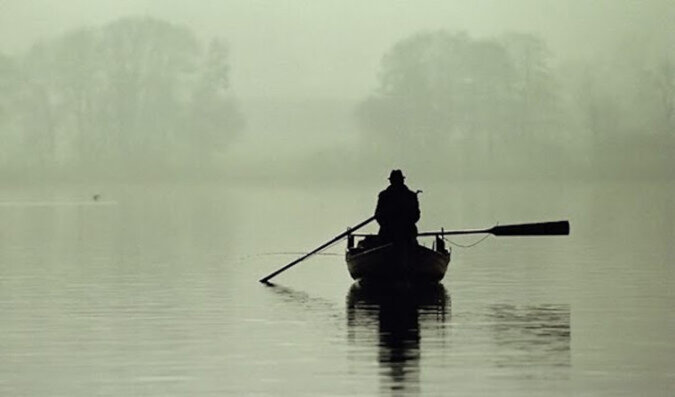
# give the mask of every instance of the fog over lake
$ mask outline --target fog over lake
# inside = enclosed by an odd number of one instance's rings
[[[94,1],[0,0],[0,314],[0,395],[60,396],[121,395],[521,395],[667,396],[675,389],[675,287],[674,256],[675,184],[675,4],[670,1],[368,1]],[[506,237],[448,236],[453,256],[443,281],[410,295],[384,293],[351,280],[345,261],[345,240],[275,277],[271,286],[257,281],[374,214],[378,193],[387,187],[391,169],[401,169],[412,192],[421,189],[419,231],[479,229],[518,223],[570,220],[570,236]],[[375,222],[360,231],[378,233]],[[419,238],[428,247],[434,239]]]

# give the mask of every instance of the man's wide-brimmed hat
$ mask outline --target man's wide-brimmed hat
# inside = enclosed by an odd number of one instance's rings
[[[390,174],[389,179],[390,181],[399,180],[404,180],[405,178],[401,170],[392,170]]]

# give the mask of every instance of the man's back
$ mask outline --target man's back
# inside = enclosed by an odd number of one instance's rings
[[[380,226],[380,230],[379,235],[386,240],[391,241],[404,241],[416,238],[417,230],[415,223],[420,219],[420,214],[419,205],[416,193],[412,192],[403,182],[402,176],[400,180],[396,179],[392,180],[392,184],[386,189],[379,194],[375,216]]]

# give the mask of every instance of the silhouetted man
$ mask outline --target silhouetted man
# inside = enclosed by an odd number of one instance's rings
[[[392,170],[389,177],[390,185],[387,189],[379,193],[377,206],[375,213],[375,217],[380,226],[379,235],[382,240],[397,243],[412,243],[416,242],[417,229],[415,223],[419,220],[420,216],[419,204],[416,193],[412,192],[404,183],[405,178],[401,170]]]

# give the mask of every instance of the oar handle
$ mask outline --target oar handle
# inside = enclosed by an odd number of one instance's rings
[[[374,220],[376,218],[372,216],[357,225],[338,235],[329,241],[323,244],[312,251],[288,264],[263,278],[259,280],[262,283],[268,283],[270,279],[299,263],[309,257],[317,253],[350,234],[354,231],[361,228]]]
[[[422,232],[417,234],[418,237],[423,236],[442,236],[451,235],[474,234],[482,234],[491,233],[491,229],[482,229],[478,230],[470,230],[448,231],[444,231]]]

